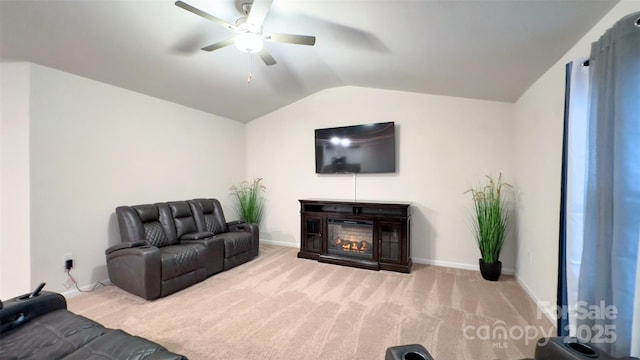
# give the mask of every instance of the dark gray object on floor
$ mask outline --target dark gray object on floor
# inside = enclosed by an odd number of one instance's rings
[[[408,345],[403,345],[392,347],[387,348],[386,353],[385,360],[434,360],[425,347],[419,344],[410,344]]]

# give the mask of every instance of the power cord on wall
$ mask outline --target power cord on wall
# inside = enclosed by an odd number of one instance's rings
[[[71,269],[67,268],[69,269],[65,269],[66,272],[70,281],[72,282],[78,292],[94,292],[100,284],[102,287],[111,286],[98,281],[90,290],[84,290],[80,289],[75,279],[71,274]]]

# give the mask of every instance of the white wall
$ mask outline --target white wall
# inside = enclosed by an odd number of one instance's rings
[[[214,196],[222,201],[229,219],[235,216],[229,206],[228,187],[244,179],[244,124],[130,91],[37,65],[31,65],[30,120],[30,144],[31,251],[30,256],[31,287],[44,280],[48,290],[65,292],[64,255],[73,253],[74,265],[72,272],[81,286],[107,279],[104,249],[120,241],[114,211],[116,206]],[[5,298],[12,294],[1,294]]]
[[[30,65],[26,63],[1,63],[0,68],[0,227],[0,298],[5,299],[21,293],[30,288],[30,237],[29,218],[30,214],[29,173],[29,117]]]
[[[477,269],[479,255],[469,224],[471,200],[468,194],[462,194],[471,186],[484,179],[485,174],[497,174],[502,171],[506,180],[513,181],[513,104],[356,87],[341,87],[322,91],[247,124],[247,178],[262,177],[267,188],[267,208],[261,231],[261,239],[298,246],[300,233],[299,199],[308,198],[354,199],[354,179],[352,175],[316,175],[314,165],[314,129],[328,127],[377,122],[394,121],[396,126],[398,168],[396,174],[357,175],[357,200],[411,201],[414,205],[412,219],[412,257],[420,261]],[[513,237],[504,250],[502,259],[506,270],[514,267],[515,249]]]
[[[640,10],[640,1],[621,1],[604,17],[568,52],[524,93],[516,104],[515,139],[516,179],[520,192],[518,237],[520,241],[516,273],[521,282],[535,299],[552,305],[556,303],[558,256],[560,195],[565,78],[565,64],[577,58],[589,56],[591,43],[595,41],[618,20],[626,15]]]

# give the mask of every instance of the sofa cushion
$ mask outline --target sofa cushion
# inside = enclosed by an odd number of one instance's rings
[[[241,253],[247,252],[252,250],[252,244],[253,238],[252,233],[248,232],[228,232],[219,236],[223,236],[224,240],[225,253],[224,254],[225,258],[230,258]]]
[[[163,347],[155,343],[137,336],[133,336],[121,330],[116,330],[106,329],[106,333],[92,341],[83,347],[61,359],[64,360],[115,360],[124,359],[147,360],[176,359],[185,359],[185,357],[170,353]]]
[[[205,252],[205,247],[200,244],[179,244],[160,248],[161,267],[162,275],[162,280],[165,281],[198,269],[205,266],[200,264],[199,258],[199,254]]]
[[[38,317],[2,335],[0,342],[0,359],[58,359],[74,351],[102,335],[107,331],[103,326],[88,319],[65,310],[57,310]]]
[[[154,246],[159,247],[168,246],[174,243],[168,239],[165,234],[163,230],[162,225],[158,222],[150,222],[143,225],[146,239],[148,244]]]

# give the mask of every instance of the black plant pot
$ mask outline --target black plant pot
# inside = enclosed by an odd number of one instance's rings
[[[501,260],[494,263],[485,263],[481,257],[479,260],[480,271],[484,279],[490,281],[497,281],[501,275],[501,271],[502,265]]]

